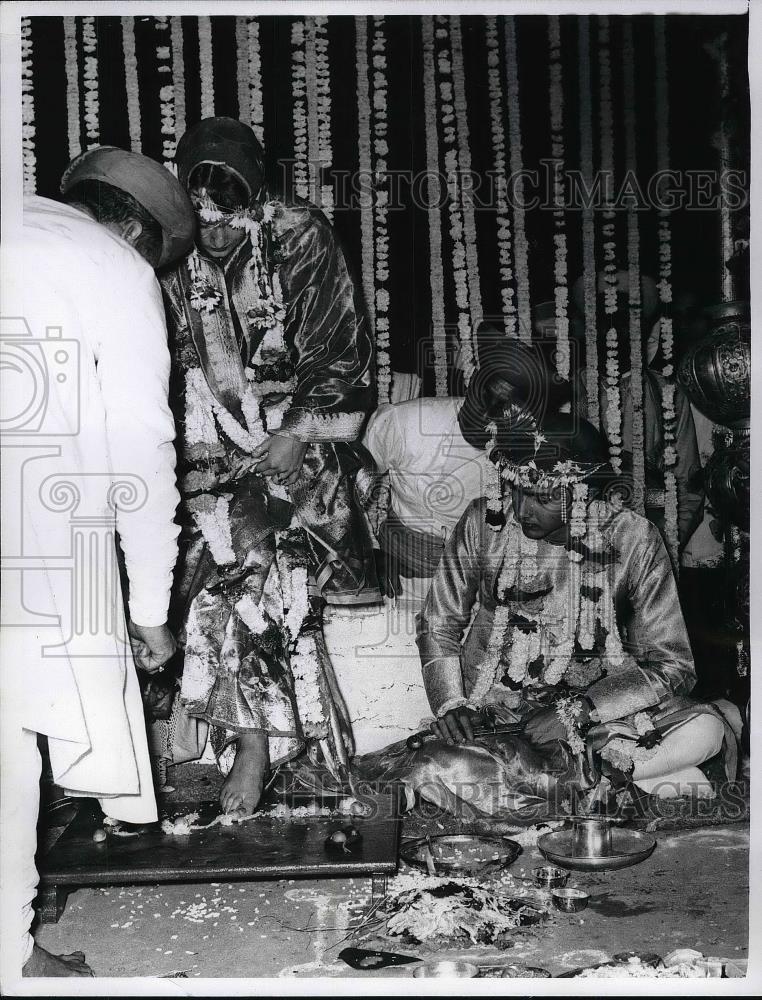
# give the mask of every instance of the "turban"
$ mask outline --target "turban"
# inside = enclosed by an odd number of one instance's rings
[[[99,146],[81,154],[70,163],[62,178],[60,188],[65,195],[76,183],[87,180],[101,181],[130,195],[155,219],[162,229],[162,252],[157,266],[162,267],[183,255],[192,247],[195,228],[195,215],[187,195],[174,175],[159,163],[143,155],[111,146]]]
[[[474,447],[483,448],[491,437],[485,426],[493,420],[489,412],[491,407],[488,391],[494,379],[500,378],[514,389],[516,406],[530,413],[541,423],[547,413],[555,412],[570,399],[568,383],[559,376],[546,356],[545,345],[522,341],[506,335],[504,331],[485,321],[476,329],[477,368],[473,373],[459,417],[460,428],[465,439]]]
[[[190,176],[194,168],[204,163],[224,166],[241,180],[249,192],[250,199],[258,195],[264,180],[264,152],[252,129],[236,119],[224,117],[214,117],[201,120],[187,131],[178,142],[175,159],[178,167],[178,178],[187,189]]]

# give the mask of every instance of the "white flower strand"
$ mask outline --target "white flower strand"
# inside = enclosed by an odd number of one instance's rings
[[[310,199],[310,180],[308,170],[308,153],[306,93],[305,38],[305,25],[303,21],[295,21],[291,27],[293,116],[294,136],[294,183],[297,196],[303,199]]]
[[[21,80],[22,102],[22,139],[23,161],[23,189],[25,194],[35,194],[36,188],[35,115],[33,85],[33,46],[30,17],[21,17]]]
[[[453,76],[446,16],[437,16],[436,36],[440,41],[440,47],[437,53],[437,66],[440,78],[439,87],[445,170],[449,191],[448,204],[449,232],[452,242],[452,269],[458,315],[459,362],[466,384],[470,381],[474,368],[473,332],[471,323],[469,281],[464,235],[464,227],[460,193],[460,168],[456,143],[457,133],[455,118]]]
[[[309,609],[308,590],[308,575],[306,567],[296,566],[291,570],[290,577],[289,597],[290,605],[285,616],[284,625],[288,629],[292,642],[296,642]]]
[[[513,211],[514,254],[519,328],[519,336],[522,340],[531,341],[532,337],[531,303],[529,280],[528,247],[525,224],[522,141],[520,117],[520,102],[515,18],[507,15],[504,19],[504,30],[506,61],[507,103],[509,114],[508,125],[511,177],[518,179],[514,187]]]
[[[670,213],[666,209],[658,212],[659,274],[658,287],[661,306],[660,329],[660,340],[664,363],[662,373],[666,380],[662,392],[665,498],[665,534],[675,570],[679,568],[679,516],[677,486],[675,467],[677,461],[676,438],[675,385],[670,379],[673,375],[673,339],[672,318],[666,314],[672,299],[672,259]],[[661,174],[669,169],[669,98],[667,74],[666,24],[663,16],[656,16],[654,22],[656,81],[655,95],[656,103],[656,147],[657,169]]]
[[[358,130],[358,162],[361,187],[360,205],[362,282],[366,309],[372,332],[375,332],[374,238],[371,149],[371,113],[367,21],[366,16],[358,15],[355,20]],[[384,402],[381,398],[379,392],[379,402]]]
[[[463,222],[468,280],[468,288],[470,315],[470,327],[466,335],[469,341],[473,339],[475,331],[483,319],[483,307],[481,294],[475,214],[472,196],[472,168],[464,67],[460,16],[450,16],[450,32],[452,52],[452,73],[456,130],[458,141],[458,161],[460,182],[458,186]],[[473,365],[473,348],[470,357]]]
[[[174,95],[175,136],[181,136],[186,130],[186,112],[185,89],[184,54],[183,50],[184,42],[184,34],[181,16],[174,16],[170,18],[171,26],[171,65]]]
[[[221,567],[232,566],[237,562],[233,547],[229,515],[229,494],[221,495],[215,498],[207,494],[189,501],[188,505],[217,565]]]
[[[166,45],[167,39],[165,33],[170,31],[170,19],[166,16],[156,16],[155,25],[159,38],[156,51],[157,57],[157,69],[160,76],[160,92],[159,90],[162,141],[162,154],[165,166],[172,168],[176,149],[177,138],[175,114],[175,89],[172,79],[172,60],[171,45]]]
[[[386,158],[388,153],[387,134],[388,130],[386,37],[383,17],[374,17],[373,54],[373,122],[372,175],[376,186],[374,210],[375,236],[375,287],[374,308],[376,332],[377,388],[379,401],[384,402],[391,399],[390,321],[389,316],[390,295],[387,285],[389,277],[388,191],[383,188],[386,177],[388,163]]]
[[[127,98],[127,106],[130,142],[130,149],[134,152],[142,152],[142,130],[138,67],[136,54],[135,19],[131,17],[122,17],[121,21]]]
[[[309,200],[319,205],[322,192],[321,181],[323,165],[320,154],[321,150],[318,109],[316,97],[318,86],[317,53],[315,43],[315,18],[307,17],[305,21],[305,37],[304,46],[305,68],[306,112],[308,146]]]
[[[332,166],[333,160],[331,133],[331,110],[329,48],[327,28],[328,19],[324,16],[315,16],[314,22],[315,81],[316,85],[314,94],[308,95],[316,106],[318,137],[317,149],[318,159],[322,169],[327,170]],[[321,207],[329,221],[333,222],[333,189],[331,184],[321,184]]]
[[[596,295],[595,216],[593,207],[584,207],[582,215],[583,286],[585,334],[585,360],[586,394],[588,402],[587,418],[596,428],[600,428],[600,413]],[[589,21],[587,17],[579,17],[578,22],[578,73],[580,93],[580,156],[583,181],[592,191],[593,177],[592,86],[591,77]]]
[[[495,215],[497,227],[498,258],[504,326],[507,337],[517,336],[517,325],[515,279],[513,262],[512,234],[507,195],[506,152],[506,138],[503,123],[503,92],[501,82],[500,55],[496,16],[485,18],[485,39],[487,52],[488,82],[490,105],[490,118],[496,185]]]
[[[430,255],[430,279],[432,302],[432,322],[434,359],[435,393],[436,397],[445,397],[449,395],[447,361],[447,336],[444,309],[444,283],[442,249],[441,214],[436,201],[428,190],[429,203],[427,207],[429,227]],[[427,173],[429,178],[437,177],[439,172],[439,139],[437,127],[436,80],[434,57],[434,35],[433,20],[429,15],[422,18],[425,119]]]
[[[201,98],[201,118],[214,117],[215,111],[213,69],[213,52],[211,20],[209,16],[199,16],[198,21],[198,28]]]
[[[629,311],[630,359],[631,367],[630,382],[632,406],[633,508],[637,513],[645,514],[645,456],[644,439],[642,322],[640,278],[640,242],[638,212],[633,206],[627,210],[628,265],[630,306]],[[636,147],[635,94],[635,61],[632,25],[625,20],[623,27],[624,102],[625,106],[625,158],[627,170],[634,176],[637,168]]]
[[[247,71],[249,83],[249,120],[252,128],[259,142],[264,146],[264,109],[260,41],[259,33],[260,29],[258,20],[252,17],[247,19],[247,44],[248,50]]]
[[[560,25],[559,17],[555,15],[549,18],[548,36],[550,55],[550,106],[551,154],[554,166],[554,226],[554,257],[556,356],[556,368],[561,378],[568,379],[570,375],[570,355],[568,309],[567,242],[564,209],[564,183],[563,96]]]
[[[76,31],[76,19],[72,17],[63,17],[66,82],[67,123],[68,131],[68,152],[70,161],[81,153],[80,127],[79,65]],[[125,48],[125,67],[126,65],[127,53]],[[132,19],[122,18],[122,22]]]
[[[99,126],[99,106],[97,40],[95,21],[95,17],[89,16],[82,19],[82,31],[84,58],[84,90],[85,128],[88,149],[99,144],[100,139]]]
[[[617,310],[617,274],[615,228],[615,213],[612,208],[610,198],[614,167],[613,126],[613,109],[611,91],[611,75],[609,23],[607,16],[599,19],[598,47],[599,51],[599,122],[601,167],[606,192],[602,231],[604,264],[604,311],[608,319],[606,333],[606,409],[603,423],[609,442],[611,466],[617,475],[622,470],[622,423],[618,353],[618,335],[612,318]],[[596,389],[594,395],[587,400],[592,409],[598,396]]]

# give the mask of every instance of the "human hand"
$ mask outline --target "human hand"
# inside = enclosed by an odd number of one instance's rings
[[[271,436],[258,447],[252,454],[255,459],[259,459],[256,465],[256,470],[264,475],[272,478],[281,485],[291,485],[296,482],[301,471],[308,444],[287,436],[275,434]]]
[[[162,669],[175,653],[177,647],[175,639],[166,623],[159,626],[141,626],[131,621],[128,629],[133,653],[137,666],[149,673],[154,673]]]
[[[442,739],[449,745],[459,744],[465,742],[474,742],[473,724],[479,713],[472,709],[462,706],[450,710],[437,720],[432,723],[430,727],[432,733]]]

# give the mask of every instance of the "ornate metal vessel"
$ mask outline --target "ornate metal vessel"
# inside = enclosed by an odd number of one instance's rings
[[[751,345],[749,306],[747,302],[733,301],[711,307],[706,310],[706,315],[712,328],[709,334],[686,351],[680,364],[677,375],[678,381],[698,409],[715,422],[733,428],[748,428],[750,415]]]

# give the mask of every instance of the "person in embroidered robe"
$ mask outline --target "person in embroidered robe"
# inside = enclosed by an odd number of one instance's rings
[[[160,163],[114,147],[96,147],[73,160],[60,185],[67,204],[32,196],[25,198],[20,238],[10,235],[2,295],[7,317],[4,335],[17,323],[11,350],[22,365],[2,370],[5,413],[24,414],[14,448],[4,449],[3,528],[5,554],[23,554],[24,572],[4,574],[4,607],[10,627],[3,634],[2,816],[3,982],[11,993],[11,979],[22,966],[24,976],[92,975],[81,953],[55,957],[34,943],[30,931],[38,876],[35,866],[41,761],[36,734],[46,735],[53,781],[69,794],[97,797],[106,816],[132,823],[153,822],[157,815],[145,725],[135,665],[153,674],[172,656],[176,644],[166,624],[177,544],[174,424],[168,400],[170,362],[161,293],[153,268],[171,263],[192,245],[195,217],[185,191]],[[38,412],[28,410],[29,375],[37,374],[43,391]],[[127,592],[120,586],[114,537],[117,530],[125,560]],[[133,649],[127,637],[124,599],[128,600]]]
[[[693,702],[694,669],[669,558],[657,528],[644,518],[603,498],[611,476],[606,442],[591,424],[560,415],[501,438],[492,454],[506,487],[504,527],[487,524],[485,499],[471,502],[448,541],[418,622],[418,641],[424,682],[434,719],[431,742],[413,753],[397,747],[360,763],[363,777],[398,776],[426,797],[453,811],[463,808],[510,820],[557,813],[566,794],[600,788],[602,777],[614,784],[630,781],[651,794],[676,794],[688,788],[701,795],[712,791],[699,766],[723,750],[728,777],[735,777],[736,737],[716,706]],[[514,724],[512,733],[491,736],[484,730],[495,725]]]
[[[299,755],[308,741],[321,743],[335,773],[345,766],[351,738],[322,638],[321,602],[347,605],[380,601],[369,530],[359,504],[357,480],[368,474],[373,461],[357,439],[374,401],[374,353],[357,293],[335,235],[322,214],[309,204],[281,199],[265,183],[262,149],[250,127],[226,117],[202,120],[180,139],[176,159],[180,181],[188,188],[200,222],[196,250],[164,279],[175,375],[174,405],[180,431],[181,488],[186,516],[175,602],[187,632],[181,693],[183,717],[169,720],[175,747],[166,749],[174,762],[197,755],[212,723],[212,744],[227,778],[220,798],[226,810],[250,812],[256,807],[267,773]]]

